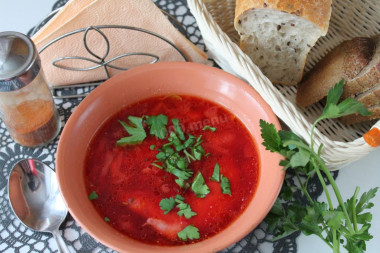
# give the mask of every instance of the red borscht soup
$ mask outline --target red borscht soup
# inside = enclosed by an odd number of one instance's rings
[[[118,231],[144,243],[159,245],[178,245],[197,242],[209,238],[229,226],[245,209],[252,198],[257,186],[259,174],[257,148],[250,134],[240,120],[227,110],[217,104],[197,97],[172,95],[149,98],[122,109],[102,126],[90,143],[86,159],[85,170],[86,187],[90,200],[104,220]]]

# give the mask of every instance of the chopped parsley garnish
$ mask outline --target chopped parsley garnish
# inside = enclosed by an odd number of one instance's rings
[[[203,141],[201,138],[203,136],[196,137],[192,135],[188,135],[188,138],[183,137],[183,140],[180,139],[175,132],[170,132],[168,139],[169,142],[165,144],[159,149],[159,153],[156,155],[157,161],[154,162],[153,165],[166,171],[177,176],[176,183],[182,188],[187,186],[186,180],[190,179],[193,175],[193,170],[189,169],[189,164],[193,161],[199,160],[205,155],[205,151],[201,145]],[[183,134],[182,129],[177,121],[173,119],[178,125],[177,133]],[[160,162],[161,164],[157,163]]]
[[[188,239],[192,240],[197,239],[201,238],[200,237],[198,228],[195,227],[191,225],[189,225],[186,227],[181,231],[177,234],[179,238],[185,241]]]
[[[217,130],[215,129],[217,128],[213,127],[206,125],[202,130],[206,131],[207,130],[214,132]]]
[[[204,198],[206,195],[210,193],[209,187],[205,184],[205,181],[200,171],[198,173],[195,177],[191,186],[192,191],[196,194],[196,196],[200,198]]]
[[[104,221],[107,222],[111,221],[110,220],[108,217],[104,217]]]
[[[184,198],[181,196],[176,194],[175,201],[177,204],[178,202],[177,207],[180,210],[176,213],[180,216],[185,216],[186,219],[189,219],[194,216],[198,214],[194,212],[193,212],[191,208],[188,204],[184,202]]]
[[[146,137],[146,133],[142,124],[143,118],[142,118],[131,116],[128,117],[130,123],[129,125],[123,121],[119,121],[130,136],[121,138],[121,139],[117,141],[118,146],[119,145],[131,145],[141,143]]]
[[[220,169],[220,165],[217,163],[216,162],[212,176],[211,175],[210,180],[217,182],[220,182],[219,173]]]
[[[222,174],[220,178],[221,180],[221,189],[223,194],[227,194],[231,195],[231,190],[230,183],[229,179],[225,177]]]
[[[167,133],[166,124],[167,126],[168,120],[167,116],[160,114],[161,115],[151,116],[145,116],[147,125],[149,125],[150,129],[150,134],[155,136],[158,138],[163,139],[166,137]]]
[[[161,200],[159,204],[159,205],[164,212],[165,216],[168,213],[176,206],[180,210],[176,213],[180,216],[185,216],[186,219],[189,219],[194,216],[198,214],[192,211],[191,206],[184,202],[185,199],[180,195],[176,195],[175,198],[166,198]]]
[[[160,201],[159,205],[161,208],[161,209],[165,211],[164,213],[165,215],[171,211],[175,206],[175,202],[174,198],[165,198]]]
[[[88,196],[89,200],[94,200],[98,198],[98,196],[96,192],[97,191],[93,191],[89,196],[89,198]]]
[[[177,134],[180,140],[183,140],[181,141],[185,140],[185,136],[181,127],[179,123],[179,120],[175,118],[171,120],[173,121],[172,122],[174,126],[175,131]]]
[[[168,142],[164,144],[159,148],[154,145],[149,146],[151,150],[157,150],[156,159],[152,165],[176,176],[175,182],[182,188],[186,189],[191,187],[192,190],[198,198],[203,198],[210,193],[210,189],[206,184],[201,172],[194,176],[194,171],[188,166],[195,161],[199,161],[210,154],[206,154],[202,146],[203,141],[202,136],[194,136],[190,134],[185,134],[178,119],[175,118],[171,120],[175,131],[167,132],[168,117],[161,114],[159,115],[138,117],[130,116],[128,124],[122,121],[119,121],[130,136],[124,137],[117,141],[117,145],[124,145],[141,143],[147,136],[143,123],[145,122],[150,134],[162,140],[167,138]],[[165,198],[160,201],[159,205],[166,215],[176,207],[178,216],[183,216],[187,219],[197,215],[181,195],[176,195],[175,197]],[[218,162],[215,166],[213,174],[210,180],[221,182],[222,193],[231,194],[229,180],[223,176],[219,177],[220,169]],[[178,237],[183,240],[191,239],[199,239],[199,233],[196,227],[190,225],[178,233]],[[214,132],[217,128],[206,126],[202,129]],[[98,197],[94,191],[89,198],[94,199]],[[104,221],[108,222],[109,220],[106,216]]]

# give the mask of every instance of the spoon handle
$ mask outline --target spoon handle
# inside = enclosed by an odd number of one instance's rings
[[[58,251],[61,253],[70,253],[69,249],[68,248],[63,239],[58,230],[54,230],[52,233],[57,243]]]

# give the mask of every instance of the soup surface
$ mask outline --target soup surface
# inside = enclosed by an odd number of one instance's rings
[[[254,195],[259,175],[257,150],[254,141],[245,126],[231,113],[217,104],[197,97],[173,95],[149,98],[125,108],[108,120],[96,134],[90,144],[86,160],[85,179],[89,198],[103,219],[116,229],[132,238],[146,243],[158,245],[177,245],[195,242],[206,239],[224,229],[242,213]],[[141,141],[128,140],[135,143],[124,144],[121,138],[130,136],[138,137],[144,134],[129,116],[140,118],[146,137]],[[162,132],[157,135],[151,135],[163,121],[164,114],[167,118],[167,124]],[[183,171],[172,169],[170,162],[174,159]],[[121,120],[132,129],[131,134],[123,127]]]

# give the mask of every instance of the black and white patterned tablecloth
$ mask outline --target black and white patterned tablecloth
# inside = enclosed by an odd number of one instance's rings
[[[13,165],[20,159],[31,157],[38,159],[44,162],[48,165],[54,168],[55,157],[59,136],[50,144],[41,148],[26,148],[14,143],[10,137],[5,127],[4,123],[0,120],[0,167],[1,171],[0,182],[0,252],[8,253],[13,252],[57,252],[56,244],[53,238],[50,234],[38,233],[24,227],[14,215],[10,206],[8,198],[7,185],[8,175]],[[271,242],[272,236],[266,231],[267,225],[263,222],[243,239],[221,252],[239,252],[243,253],[268,252],[282,252],[286,253],[297,252],[296,238],[299,236],[299,232],[274,243]],[[62,234],[71,252],[114,252],[96,241],[90,236],[68,215],[61,228]],[[182,24],[186,31],[188,38],[202,50],[207,50],[202,40],[202,37],[195,20],[188,8],[185,0],[155,0],[156,5],[169,13],[173,16]],[[55,102],[62,120],[62,128],[75,108],[80,103],[81,99],[56,99]],[[316,198],[321,194],[322,190],[316,179],[315,182],[309,183],[310,187],[313,191],[311,195]],[[59,0],[53,5],[53,10],[63,6],[68,0]],[[88,91],[84,89],[77,89],[76,93],[82,93]],[[31,28],[29,35],[33,32],[34,28]]]

